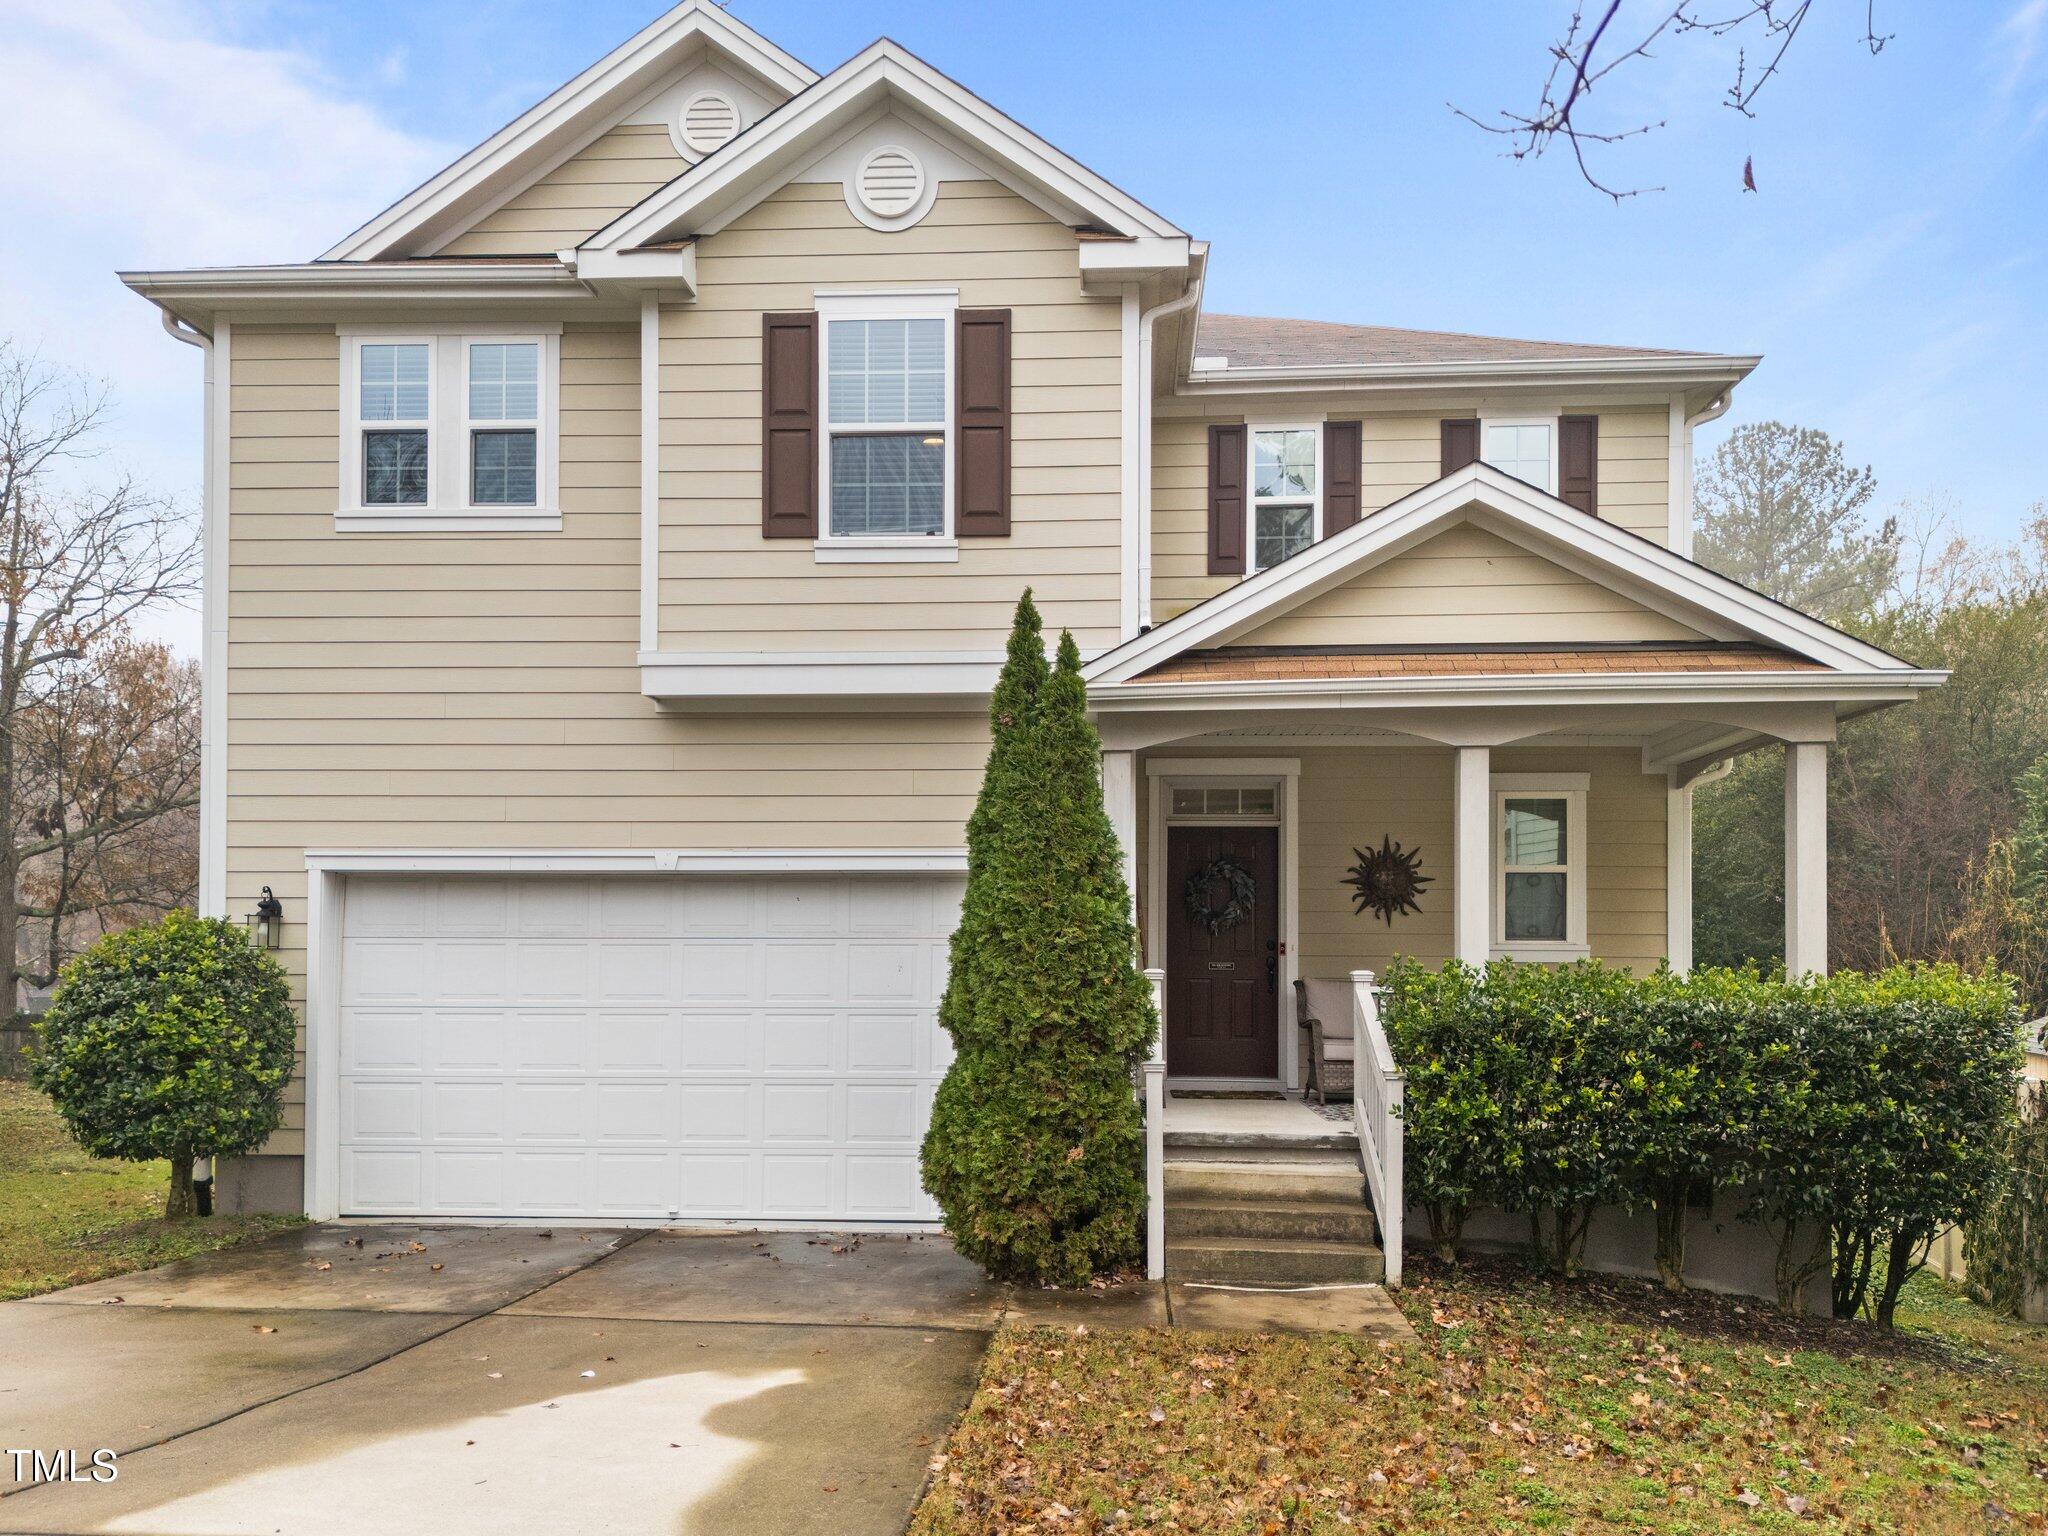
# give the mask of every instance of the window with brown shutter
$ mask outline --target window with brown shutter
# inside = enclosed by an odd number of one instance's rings
[[[762,446],[762,534],[768,538],[816,538],[818,531],[818,316],[812,312],[763,315]]]
[[[1598,515],[1597,490],[1597,449],[1598,417],[1591,415],[1568,415],[1560,418],[1559,457],[1559,499],[1590,515]]]
[[[957,415],[955,532],[958,537],[998,537],[1010,534],[1011,422],[1011,311],[1006,309],[960,310],[956,318]]]
[[[1326,421],[1323,447],[1324,471],[1323,537],[1329,537],[1355,524],[1362,515],[1362,421]]]
[[[1440,473],[1445,476],[1480,459],[1480,423],[1476,418],[1442,419],[1440,433]]]
[[[1246,520],[1247,428],[1242,424],[1212,424],[1209,428],[1208,499],[1208,573],[1212,575],[1242,575],[1246,567]]]

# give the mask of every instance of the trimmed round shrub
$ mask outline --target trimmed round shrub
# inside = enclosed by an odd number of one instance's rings
[[[193,1209],[193,1159],[253,1152],[278,1126],[294,1060],[295,1026],[285,971],[230,922],[175,910],[159,923],[108,936],[69,965],[43,1023],[30,1074],[34,1085],[48,1095],[80,1145],[94,1156],[139,1161],[169,1159],[172,1168],[165,1217],[189,1216]]]

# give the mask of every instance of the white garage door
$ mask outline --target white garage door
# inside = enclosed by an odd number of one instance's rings
[[[341,986],[339,1198],[343,1214],[842,1221],[934,1220],[938,1213],[919,1183],[918,1148],[950,1049],[934,1018],[962,888],[958,876],[355,878],[345,890]]]

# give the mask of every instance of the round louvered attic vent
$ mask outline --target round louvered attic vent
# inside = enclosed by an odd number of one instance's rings
[[[861,163],[856,175],[856,194],[864,207],[879,218],[892,219],[909,213],[918,203],[925,189],[924,166],[908,151],[895,145],[874,149]]]
[[[686,148],[701,155],[708,155],[734,138],[741,127],[739,109],[732,99],[718,91],[706,90],[693,95],[683,106],[680,117],[680,136]]]

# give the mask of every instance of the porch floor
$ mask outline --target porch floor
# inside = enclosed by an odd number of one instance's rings
[[[1323,1140],[1349,1132],[1348,1121],[1325,1118],[1296,1094],[1283,1097],[1228,1097],[1175,1093],[1169,1093],[1165,1105],[1164,1128],[1169,1138],[1180,1134],[1256,1136],[1262,1140],[1275,1139]]]

